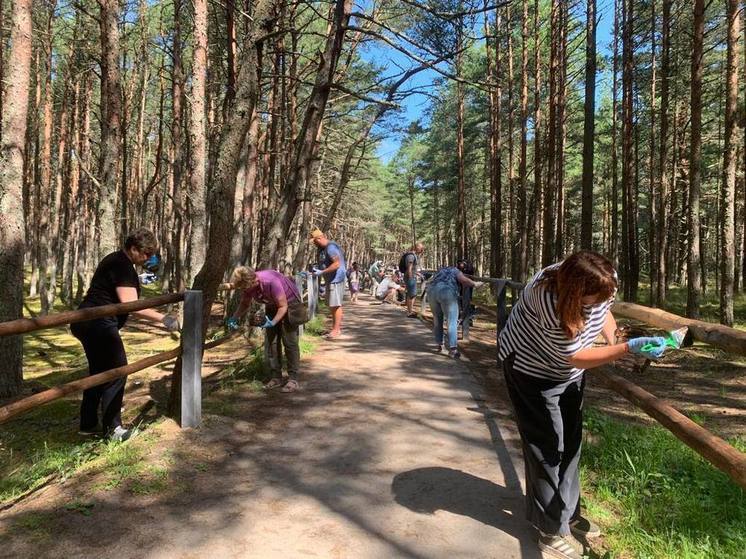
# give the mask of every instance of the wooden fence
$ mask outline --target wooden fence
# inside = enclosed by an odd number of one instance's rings
[[[593,373],[609,387],[640,408],[713,465],[725,473],[742,488],[746,489],[746,455],[693,421],[664,401],[635,384],[611,371],[612,367],[594,368]],[[689,327],[696,339],[724,350],[746,356],[746,333],[720,325],[688,319],[663,311],[634,304],[619,302],[611,309],[615,315],[642,321],[654,326],[670,330],[684,326]],[[496,342],[499,346],[499,336],[507,321],[509,313],[507,301],[508,290],[511,295],[511,307],[516,303],[524,284],[510,280],[485,277],[472,277],[473,280],[490,284],[496,297],[496,311],[497,317]],[[473,315],[471,289],[464,289],[461,302],[461,326],[463,339],[468,340],[471,319]],[[423,312],[427,300],[425,288],[422,299]]]

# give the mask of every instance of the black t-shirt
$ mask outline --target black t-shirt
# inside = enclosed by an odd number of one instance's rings
[[[79,308],[86,308],[121,303],[116,292],[117,287],[135,287],[139,298],[140,292],[140,286],[139,279],[133,264],[123,250],[108,254],[99,264],[94,274],[89,288]],[[128,314],[116,315],[117,328],[122,328],[126,322]],[[105,317],[104,321],[114,321],[115,317]]]

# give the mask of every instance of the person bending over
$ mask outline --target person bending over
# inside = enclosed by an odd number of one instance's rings
[[[655,358],[663,354],[664,338],[634,338],[625,343],[615,343],[616,323],[610,311],[618,285],[617,275],[610,261],[602,255],[586,250],[568,256],[563,262],[544,268],[526,285],[499,338],[499,354],[523,447],[526,481],[527,518],[539,531],[539,549],[562,559],[582,559],[583,547],[573,535],[592,539],[600,534],[599,528],[581,515],[580,501],[579,465],[582,436],[582,409],[586,370],[612,362],[630,352]],[[594,348],[594,342],[600,333],[608,345]]]
[[[298,373],[300,365],[299,332],[299,324],[303,322],[294,320],[297,311],[303,314],[303,304],[296,285],[291,279],[274,270],[262,270],[256,271],[247,267],[239,267],[232,274],[231,282],[235,288],[244,290],[238,308],[226,322],[229,328],[233,330],[238,328],[238,321],[247,311],[254,300],[264,303],[266,310],[265,321],[257,326],[265,329],[269,350],[268,358],[272,376],[264,388],[271,389],[281,387],[281,391],[285,393],[293,392],[299,389]],[[283,347],[287,362],[288,380],[283,380],[280,352],[280,341]]]
[[[140,282],[135,266],[142,266],[157,253],[158,245],[154,234],[146,229],[138,229],[128,236],[122,249],[107,255],[97,266],[86,294],[78,308],[82,309],[106,305],[136,301],[140,294]],[[127,365],[127,357],[119,331],[127,323],[128,315],[122,314],[71,324],[71,332],[82,343],[88,363],[90,375]],[[107,383],[84,390],[80,413],[80,435],[94,435],[102,431],[104,435],[114,440],[126,440],[132,436],[132,430],[122,427],[121,410],[126,379],[122,377]],[[161,323],[171,332],[179,329],[178,320],[173,316],[160,313],[152,309],[145,309],[132,314],[153,322]],[[98,428],[98,416],[99,406],[102,411],[102,427]]]
[[[436,346],[436,351],[442,352],[444,317],[447,324],[449,349],[449,356],[453,358],[460,358],[457,341],[458,332],[459,302],[459,291],[461,286],[472,288],[482,286],[482,282],[475,282],[463,274],[458,268],[450,266],[441,269],[433,275],[428,284],[428,299],[433,318],[433,330]]]

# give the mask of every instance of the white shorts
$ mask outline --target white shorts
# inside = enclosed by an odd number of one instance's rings
[[[345,282],[339,282],[337,283],[331,283],[326,286],[326,300],[329,307],[341,307],[343,302],[345,290]]]

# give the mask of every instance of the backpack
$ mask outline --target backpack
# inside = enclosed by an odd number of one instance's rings
[[[414,253],[412,252],[406,252],[401,256],[399,264],[399,271],[403,273],[407,273],[407,257],[410,255],[414,255]]]

